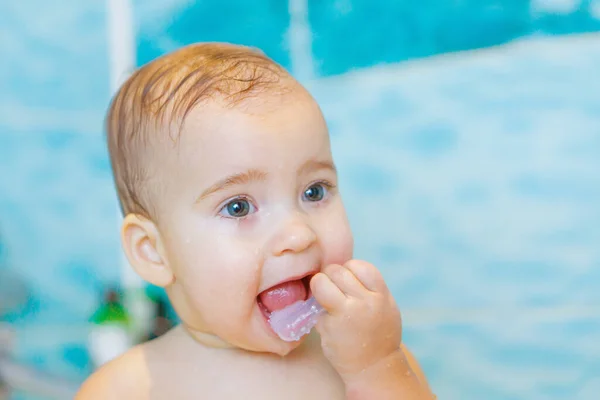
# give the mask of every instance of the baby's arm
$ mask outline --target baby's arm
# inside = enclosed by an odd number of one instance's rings
[[[144,400],[148,398],[148,377],[144,366],[142,349],[138,348],[134,348],[122,356],[110,362],[103,366],[95,372],[85,381],[76,395],[74,400],[119,400],[123,399],[132,400]]]
[[[400,347],[400,352],[385,360],[385,363],[381,363],[370,368],[347,389],[347,400],[358,400],[375,398],[382,399],[394,399],[398,398],[407,399],[438,399],[431,390],[426,377],[417,360],[403,343]]]
[[[404,344],[401,344],[401,349],[405,355],[409,365],[421,384],[425,387],[431,392],[427,379],[424,373],[417,360]]]
[[[433,400],[437,398],[432,392],[425,376],[417,361],[403,344],[397,352],[393,353],[379,362],[370,366],[365,370],[346,381],[347,400],[384,399],[394,400],[398,399],[415,400]]]

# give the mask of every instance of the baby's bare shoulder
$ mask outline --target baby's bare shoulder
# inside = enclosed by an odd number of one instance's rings
[[[75,400],[118,400],[122,399],[141,400],[148,399],[149,379],[145,358],[145,350],[146,345],[142,344],[131,349],[121,356],[104,365],[92,374],[83,384],[75,397]]]

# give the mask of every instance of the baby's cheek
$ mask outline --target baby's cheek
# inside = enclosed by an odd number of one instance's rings
[[[332,264],[343,264],[347,261],[353,258],[353,237],[349,227],[343,230],[338,231],[336,235],[332,235],[323,241],[324,263],[325,265]]]

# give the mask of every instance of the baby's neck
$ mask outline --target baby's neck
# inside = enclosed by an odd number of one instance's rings
[[[206,347],[213,348],[232,349],[236,347],[234,346],[215,335],[208,333],[202,332],[189,327],[184,324],[182,324],[183,331],[195,341]]]

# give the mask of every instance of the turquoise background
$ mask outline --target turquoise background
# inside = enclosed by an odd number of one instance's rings
[[[358,0],[308,1],[315,81],[304,82],[320,102],[329,123],[344,194],[357,244],[357,256],[379,265],[404,313],[406,342],[415,351],[440,399],[597,399],[600,392],[600,86],[600,1],[493,1],[487,0],[398,2]],[[31,293],[28,304],[2,317],[18,331],[17,359],[79,382],[91,371],[86,350],[87,320],[94,310],[102,287],[118,282],[120,257],[116,201],[101,127],[110,95],[106,11],[104,2],[30,0],[0,3],[0,268],[23,277]],[[196,41],[222,40],[257,46],[286,67],[293,70],[289,36],[289,13],[286,1],[144,1],[133,2],[139,65],[179,46]]]

